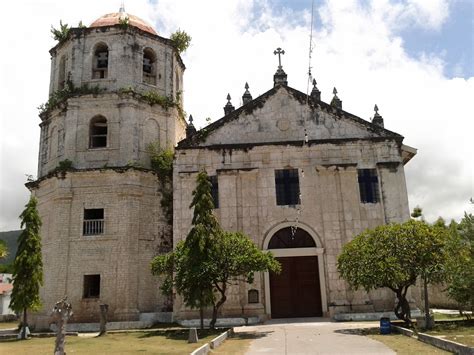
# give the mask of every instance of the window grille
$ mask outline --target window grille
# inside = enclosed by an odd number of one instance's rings
[[[360,199],[362,203],[375,203],[379,202],[380,198],[379,193],[378,178],[376,169],[358,169],[358,179],[360,195]]]
[[[104,234],[104,209],[84,209],[83,233],[84,236]]]
[[[84,275],[83,290],[83,298],[99,298],[100,296],[100,283],[101,279],[100,275]]]
[[[107,130],[108,132],[107,124],[107,120],[103,117],[96,117],[91,120],[90,127],[90,139],[89,148],[103,148],[107,147]]]
[[[286,169],[282,170],[275,170],[275,179],[276,195],[277,205],[296,205],[300,204],[299,193],[300,193],[299,186],[299,182],[298,169]]]
[[[258,290],[254,289],[252,289],[248,291],[248,303],[250,304],[255,303],[259,303],[259,294]]]

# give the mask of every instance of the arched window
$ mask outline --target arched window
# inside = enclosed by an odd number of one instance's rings
[[[90,125],[90,133],[89,148],[102,148],[107,147],[107,121],[105,117],[101,116],[96,116],[91,120]]]
[[[109,51],[107,45],[103,43],[101,43],[96,46],[94,51],[93,66],[93,72],[92,79],[100,79],[107,78],[108,68],[108,61]]]
[[[292,227],[287,227],[282,229],[281,229],[273,235],[268,245],[268,249],[297,248],[306,248],[310,247],[315,248],[316,246],[315,242],[311,235],[304,230],[300,228]]]
[[[258,290],[254,289],[252,289],[248,291],[248,303],[250,304],[255,303],[259,303],[259,294]]]
[[[63,55],[60,60],[59,64],[58,73],[58,90],[62,90],[65,88],[66,78],[66,57],[67,56]]]
[[[154,51],[149,48],[146,48],[143,53],[143,82],[152,85],[156,85],[156,56],[154,52]]]

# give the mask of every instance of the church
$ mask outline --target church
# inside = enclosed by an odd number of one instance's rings
[[[41,290],[42,308],[34,317],[37,329],[49,327],[49,314],[55,303],[66,294],[73,307],[75,323],[99,322],[99,304],[109,304],[108,319],[112,322],[156,322],[197,318],[197,312],[183,306],[179,297],[167,298],[159,290],[160,278],[151,275],[150,262],[154,256],[170,251],[190,230],[193,211],[189,207],[199,171],[206,170],[211,180],[216,216],[224,230],[243,231],[263,250],[271,251],[283,266],[280,274],[259,273],[252,284],[239,284],[231,287],[221,317],[260,319],[319,316],[332,317],[345,313],[393,311],[394,297],[390,290],[354,291],[338,276],[336,264],[342,246],[365,229],[392,222],[401,222],[409,218],[409,212],[404,166],[416,153],[416,149],[403,144],[404,137],[387,129],[377,107],[371,122],[345,111],[335,89],[331,103],[323,102],[315,80],[309,95],[292,88],[280,62],[273,78],[273,87],[254,99],[246,84],[241,107],[235,108],[229,95],[222,117],[199,131],[184,117],[181,96],[185,66],[172,41],[157,34],[154,28],[122,7],[119,12],[102,16],[87,27],[71,28],[67,36],[51,49],[50,99],[40,113],[40,143],[37,180],[26,184],[39,201],[44,271],[44,284]],[[162,181],[150,165],[149,144],[162,149],[173,149],[172,212],[163,203]],[[275,52],[279,57],[283,52],[279,47]]]

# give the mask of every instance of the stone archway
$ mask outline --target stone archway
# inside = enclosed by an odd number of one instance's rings
[[[293,235],[290,226],[282,225],[278,228],[274,228],[268,235],[264,243],[264,249],[270,250],[282,265],[282,270],[281,274],[265,273],[265,285],[267,314],[274,318],[305,317],[324,316],[327,312],[324,272],[323,253],[319,239],[302,228],[298,228]]]

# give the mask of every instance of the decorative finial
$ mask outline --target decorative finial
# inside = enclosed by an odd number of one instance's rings
[[[312,80],[313,88],[310,95],[313,99],[314,100],[320,101],[321,99],[321,93],[318,89],[316,85],[317,83],[315,79]]]
[[[249,86],[247,82],[246,81],[244,88],[245,86],[245,90],[246,89],[242,97],[243,106],[244,105],[248,103],[248,102],[252,101],[252,96],[249,91]]]
[[[119,13],[125,13],[124,1],[122,1],[121,4],[119,11]]]
[[[231,102],[231,98],[230,93],[228,93],[227,98],[227,103],[224,107],[224,111],[225,115],[227,115],[233,111],[235,110],[235,108],[232,104]]]
[[[337,91],[336,87],[334,87],[333,92],[334,96],[330,104],[332,104],[330,105],[339,109],[342,109],[342,102],[337,95]]]
[[[193,124],[193,118],[191,114],[189,116],[189,123],[186,128],[186,138],[189,138],[193,136],[196,132],[196,130]]]
[[[379,126],[384,127],[384,121],[382,116],[378,113],[379,109],[377,105],[375,103],[374,109],[375,113],[373,119],[372,118],[372,123]]]

